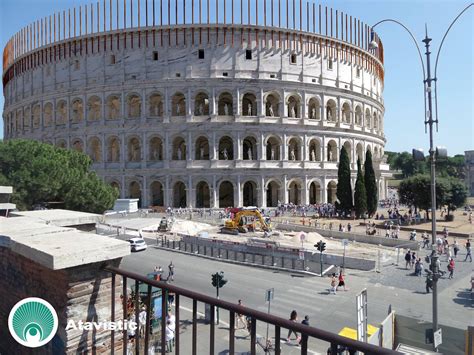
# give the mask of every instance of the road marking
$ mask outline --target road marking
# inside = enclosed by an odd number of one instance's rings
[[[296,287],[287,290],[287,292],[300,295],[305,295],[305,298],[311,298],[315,300],[324,300],[324,302],[334,302],[336,299],[332,297],[328,297],[333,295],[318,293],[321,292],[327,291],[329,294],[329,290],[328,288],[322,289],[321,290],[317,292],[313,291],[308,292],[308,290],[303,288],[299,288],[300,290],[295,289]]]

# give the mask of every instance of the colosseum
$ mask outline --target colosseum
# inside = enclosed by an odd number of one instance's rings
[[[367,149],[373,154],[380,199],[385,197],[386,181],[390,173],[384,157],[385,137],[383,131],[383,46],[377,35],[363,22],[343,12],[302,0],[206,0],[140,0],[102,0],[98,3],[58,12],[25,27],[11,38],[3,51],[4,129],[5,139],[28,138],[87,153],[93,161],[93,169],[107,182],[119,189],[122,198],[139,198],[141,206],[207,207],[250,206],[272,207],[280,203],[311,204],[335,201],[339,149],[346,148],[351,161],[352,181],[355,185],[357,157],[363,162]],[[368,45],[373,39],[378,42],[378,49]]]

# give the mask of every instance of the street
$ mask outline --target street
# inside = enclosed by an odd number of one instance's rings
[[[363,289],[368,288],[368,310],[369,324],[376,326],[387,316],[389,304],[395,312],[418,319],[431,320],[431,296],[424,293],[425,286],[424,279],[405,275],[411,272],[400,267],[388,266],[383,269],[381,275],[370,272],[348,272],[346,280],[349,291],[340,290],[336,295],[329,295],[329,278],[310,277],[225,263],[158,249],[150,245],[148,250],[127,256],[122,262],[121,268],[144,274],[153,271],[155,266],[161,265],[167,274],[167,266],[172,259],[175,269],[175,285],[215,297],[215,290],[211,285],[211,274],[223,270],[228,283],[220,291],[220,299],[236,303],[240,298],[246,306],[266,312],[268,307],[264,297],[266,289],[274,288],[275,292],[271,307],[271,314],[287,318],[293,309],[297,310],[299,322],[308,314],[310,320],[310,325],[337,333],[345,326],[356,328],[355,296]],[[465,291],[469,284],[472,263],[464,263],[461,271],[454,280],[444,280],[440,281],[439,310],[441,324],[465,329],[468,324],[472,324],[472,304],[470,300],[456,299],[458,292]],[[309,349],[318,353],[325,353],[329,344],[320,341],[310,340]],[[182,300],[182,319],[190,319],[191,314],[185,310],[191,308],[190,300]],[[227,349],[228,340],[217,337],[217,349]],[[265,334],[266,324],[257,323],[257,332],[260,337]],[[298,353],[299,348],[292,346],[283,353]],[[221,312],[221,318],[226,322],[227,312]],[[200,342],[207,345],[208,337],[203,337]],[[282,329],[281,337],[286,340],[286,331]],[[199,304],[199,311],[203,312],[204,306]],[[397,287],[393,285],[395,280],[399,280]],[[287,346],[282,344],[282,350]],[[272,327],[270,333],[272,337]]]

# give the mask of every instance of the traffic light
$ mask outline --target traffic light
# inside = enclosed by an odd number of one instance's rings
[[[218,287],[219,281],[218,282],[219,274],[217,273],[213,274],[212,275],[212,286],[214,287]]]
[[[218,287],[221,288],[229,281],[225,279],[224,278],[224,273],[222,272],[221,271],[218,275]]]
[[[321,253],[326,250],[326,243],[322,241],[319,241],[318,243],[314,245],[317,249],[317,250],[321,252]]]

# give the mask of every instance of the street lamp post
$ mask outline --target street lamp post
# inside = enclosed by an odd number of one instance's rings
[[[425,25],[425,37],[422,42],[425,44],[426,66],[426,71],[420,48],[415,38],[410,30],[400,22],[392,19],[385,19],[376,23],[372,28],[372,39],[373,37],[373,29],[382,22],[393,22],[401,26],[408,32],[416,46],[421,63],[423,72],[424,95],[425,109],[425,128],[427,124],[429,129],[430,151],[429,149],[430,159],[430,171],[431,181],[430,185],[431,197],[431,207],[432,251],[430,268],[433,274],[432,291],[433,296],[432,301],[433,335],[438,329],[438,315],[437,282],[439,278],[439,272],[437,264],[438,258],[436,250],[436,186],[435,165],[436,151],[434,147],[433,134],[433,124],[438,124],[437,109],[437,96],[436,85],[437,79],[436,77],[438,61],[441,48],[448,33],[453,25],[464,12],[474,4],[473,2],[463,9],[451,23],[443,37],[437,53],[435,68],[435,77],[431,78],[430,47],[430,43],[432,39],[428,37],[427,29]],[[435,83],[436,116],[433,120],[432,85],[433,80]],[[370,50],[379,47],[373,39],[369,46]],[[437,343],[433,341],[435,352],[437,349]],[[428,101],[428,110],[426,110],[426,101]]]

